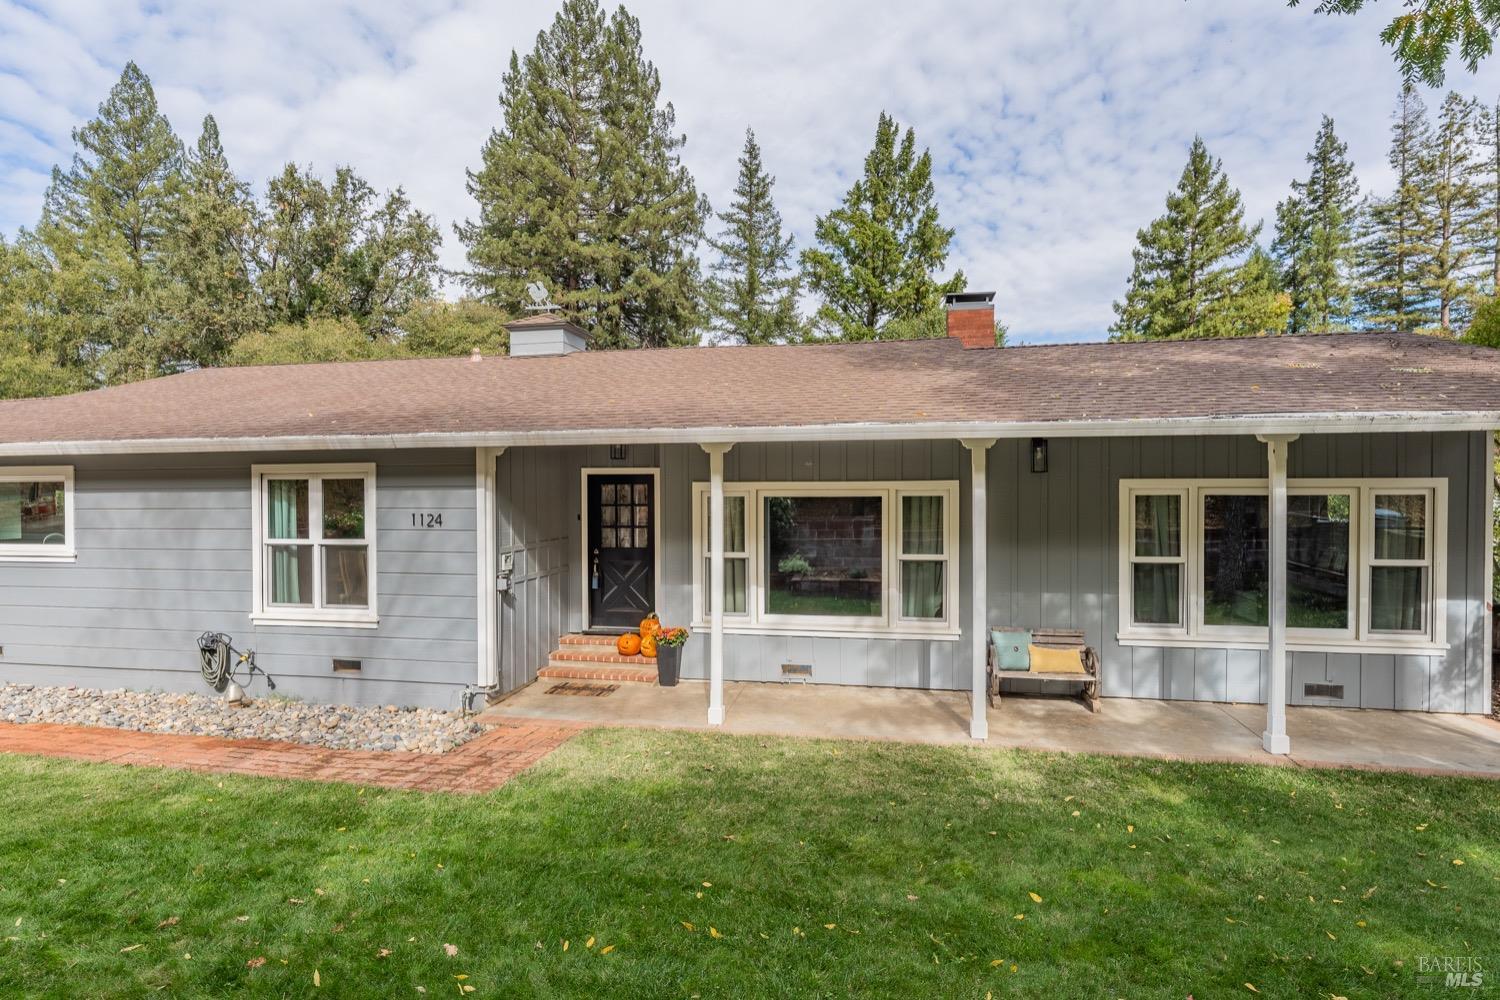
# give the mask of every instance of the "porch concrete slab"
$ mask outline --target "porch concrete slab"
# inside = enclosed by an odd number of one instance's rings
[[[1264,706],[1137,699],[1104,699],[1102,713],[1091,713],[1077,701],[1052,698],[1008,697],[987,712],[990,746],[1185,759],[1316,766],[1351,766],[1500,777],[1500,723],[1482,717],[1304,707],[1288,708],[1288,729],[1294,753],[1290,758],[1271,756],[1261,748]],[[968,745],[968,696],[961,692],[744,682],[725,684],[726,732]],[[548,695],[549,683],[542,680],[523,689],[484,713],[488,719],[537,719],[588,724],[707,730],[707,684],[687,680],[673,689],[626,682],[604,697]]]

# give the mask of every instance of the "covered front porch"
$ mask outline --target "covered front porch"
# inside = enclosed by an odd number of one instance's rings
[[[1189,760],[1368,768],[1479,775],[1500,778],[1500,723],[1488,718],[1451,714],[1351,710],[1302,706],[1288,707],[1286,724],[1293,751],[1288,755],[1272,755],[1261,745],[1266,709],[1260,705],[1110,698],[1097,716],[1073,700],[1009,696],[1001,708],[986,709],[986,746]],[[687,681],[674,688],[622,682],[606,694],[584,696],[550,691],[563,682],[543,679],[490,708],[484,718],[676,729],[720,729],[730,733],[841,739],[867,739],[941,744],[970,743],[970,702],[963,692],[728,681],[724,686],[725,721],[713,727],[705,719],[711,691],[707,682]]]

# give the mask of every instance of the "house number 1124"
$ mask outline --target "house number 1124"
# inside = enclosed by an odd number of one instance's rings
[[[411,518],[412,527],[425,528],[441,528],[443,524],[443,517],[442,513],[426,512],[412,512]]]

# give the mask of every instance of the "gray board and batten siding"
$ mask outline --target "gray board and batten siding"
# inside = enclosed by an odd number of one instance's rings
[[[238,647],[256,649],[259,664],[277,679],[278,693],[316,702],[458,707],[465,686],[475,683],[477,658],[474,452],[468,449],[367,452],[296,452],[78,457],[2,462],[6,465],[72,465],[75,470],[74,511],[77,560],[64,563],[0,563],[0,677],[16,682],[179,691],[209,691],[199,675],[196,639],[204,630],[229,633]],[[375,462],[378,626],[371,629],[251,624],[251,465]],[[417,511],[442,515],[441,530],[416,528],[410,515]],[[360,661],[358,674],[333,674],[332,659]],[[251,693],[266,693],[258,680]]]
[[[1221,701],[1265,702],[1265,652],[1247,649],[1122,646],[1118,643],[1118,488],[1120,479],[1263,479],[1266,475],[1266,447],[1250,436],[1051,438],[1048,473],[1030,472],[1029,440],[1000,440],[988,456],[989,621],[1027,626],[1082,629],[1101,654],[1105,696]],[[1480,432],[1303,436],[1290,447],[1291,478],[1439,477],[1448,479],[1447,653],[1442,656],[1290,652],[1290,703],[1482,713],[1488,710],[1483,685],[1484,435]],[[525,525],[516,569],[545,580],[545,609],[531,609],[520,583],[502,602],[502,674],[514,685],[532,678],[558,633],[583,626],[580,534],[580,478],[583,467],[660,468],[659,607],[665,621],[682,624],[692,616],[692,486],[708,480],[708,456],[695,445],[630,446],[622,459],[611,461],[608,447],[509,450],[501,459],[501,552],[518,525]],[[970,685],[969,642],[939,639],[842,638],[730,633],[725,635],[725,675],[728,680],[780,680],[782,663],[811,664],[813,682],[964,690]],[[960,623],[968,624],[969,454],[958,441],[904,441],[737,444],[725,456],[725,482],[959,480]],[[707,676],[707,636],[700,628],[683,656],[684,676]],[[1305,683],[1343,684],[1343,699],[1304,697]]]

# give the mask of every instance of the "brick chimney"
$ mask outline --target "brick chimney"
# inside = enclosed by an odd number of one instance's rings
[[[965,349],[995,348],[993,292],[957,292],[945,295],[947,335],[960,341]]]

